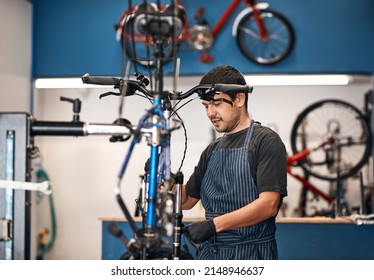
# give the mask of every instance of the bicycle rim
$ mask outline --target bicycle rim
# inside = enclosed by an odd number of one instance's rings
[[[305,160],[300,161],[299,164],[307,173],[320,179],[332,181],[339,178],[343,179],[356,174],[368,161],[369,156],[371,152],[371,133],[364,115],[354,106],[344,101],[333,99],[329,99],[316,102],[304,109],[297,118],[291,130],[291,144],[293,153],[295,154],[306,149],[312,150]],[[318,148],[322,143],[326,144]],[[330,139],[332,141],[326,143]]]
[[[250,13],[243,18],[238,25],[237,42],[242,53],[250,60],[259,64],[274,64],[284,59],[290,52],[294,44],[294,34],[293,29],[290,23],[283,15],[271,10],[260,10],[259,12],[268,33],[268,40],[265,41],[261,39],[260,31],[256,22],[254,14]]]

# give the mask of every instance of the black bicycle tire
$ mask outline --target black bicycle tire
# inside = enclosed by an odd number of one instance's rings
[[[286,29],[288,33],[288,41],[286,46],[279,55],[276,56],[271,59],[261,57],[253,53],[248,48],[245,43],[245,33],[240,31],[242,26],[246,24],[249,21],[253,21],[254,17],[253,11],[244,16],[240,21],[238,25],[237,34],[236,38],[238,46],[242,54],[251,61],[252,61],[258,64],[265,65],[271,65],[281,61],[287,57],[293,48],[295,43],[295,33],[292,25],[288,19],[285,16],[278,12],[270,9],[259,10],[260,15],[270,14],[280,22],[281,22]]]
[[[367,144],[360,160],[352,167],[347,172],[340,174],[340,179],[345,179],[351,176],[356,174],[364,165],[368,163],[369,157],[371,154],[372,139],[371,130],[368,124],[367,119],[359,109],[355,106],[345,101],[337,99],[325,99],[316,102],[306,107],[297,117],[292,127],[291,132],[291,147],[294,154],[300,152],[297,147],[297,133],[298,129],[301,125],[305,117],[310,114],[316,109],[328,103],[335,104],[339,104],[340,106],[344,106],[356,113],[358,117],[364,132],[367,138]],[[313,172],[308,167],[306,161],[301,161],[297,164],[300,166],[309,174],[313,176],[322,180],[332,181],[336,181],[338,177],[330,177]]]
[[[125,36],[121,36],[121,40],[120,40],[122,48],[122,51],[125,51],[127,57],[134,62],[135,62],[143,66],[150,67],[154,67],[155,65],[155,60],[153,56],[149,57],[142,56],[138,54],[134,48],[137,43],[131,40],[125,40]],[[163,64],[164,63],[168,62],[173,59],[173,55],[174,53],[172,48],[169,48],[167,52],[164,52]],[[126,30],[126,28],[133,28],[133,19],[131,18],[128,23],[123,26],[122,29],[122,34],[125,34],[130,33],[131,35],[132,30]],[[177,42],[176,44],[175,42],[174,47],[178,48]],[[138,43],[139,44],[144,44],[145,49],[146,48],[145,43]]]

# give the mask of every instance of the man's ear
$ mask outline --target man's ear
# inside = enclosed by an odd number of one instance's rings
[[[245,97],[246,99],[245,93],[237,93],[236,96],[236,102],[238,107],[242,107],[245,106]]]

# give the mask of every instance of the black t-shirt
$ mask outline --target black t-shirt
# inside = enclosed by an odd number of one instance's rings
[[[279,192],[282,197],[287,196],[287,183],[286,160],[286,150],[284,144],[277,133],[267,127],[255,122],[254,129],[248,150],[251,173],[257,186],[259,193],[267,191],[272,191]],[[194,198],[200,199],[201,184],[211,156],[219,142],[220,144],[220,149],[235,148],[239,148],[244,146],[246,136],[248,128],[233,134],[224,136],[217,139],[208,145],[201,155],[200,159],[197,166],[195,166],[194,171],[187,182],[186,190],[188,195]]]

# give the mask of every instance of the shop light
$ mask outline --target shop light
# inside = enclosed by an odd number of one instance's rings
[[[349,75],[247,75],[245,76],[247,83],[253,86],[299,86],[316,85],[314,86],[323,85],[347,85],[353,81],[353,77]]]
[[[323,85],[347,85],[353,81],[353,77],[349,75],[246,75],[245,77],[248,84],[255,86],[299,86],[316,85],[314,86]],[[112,88],[113,86],[94,85],[90,84],[84,84],[80,78],[40,78],[35,80],[35,88],[41,89],[74,88]]]
[[[81,79],[82,78],[39,78],[35,80],[35,88],[40,89],[64,89],[71,88],[113,88],[113,86],[108,86],[89,84],[84,84]]]

